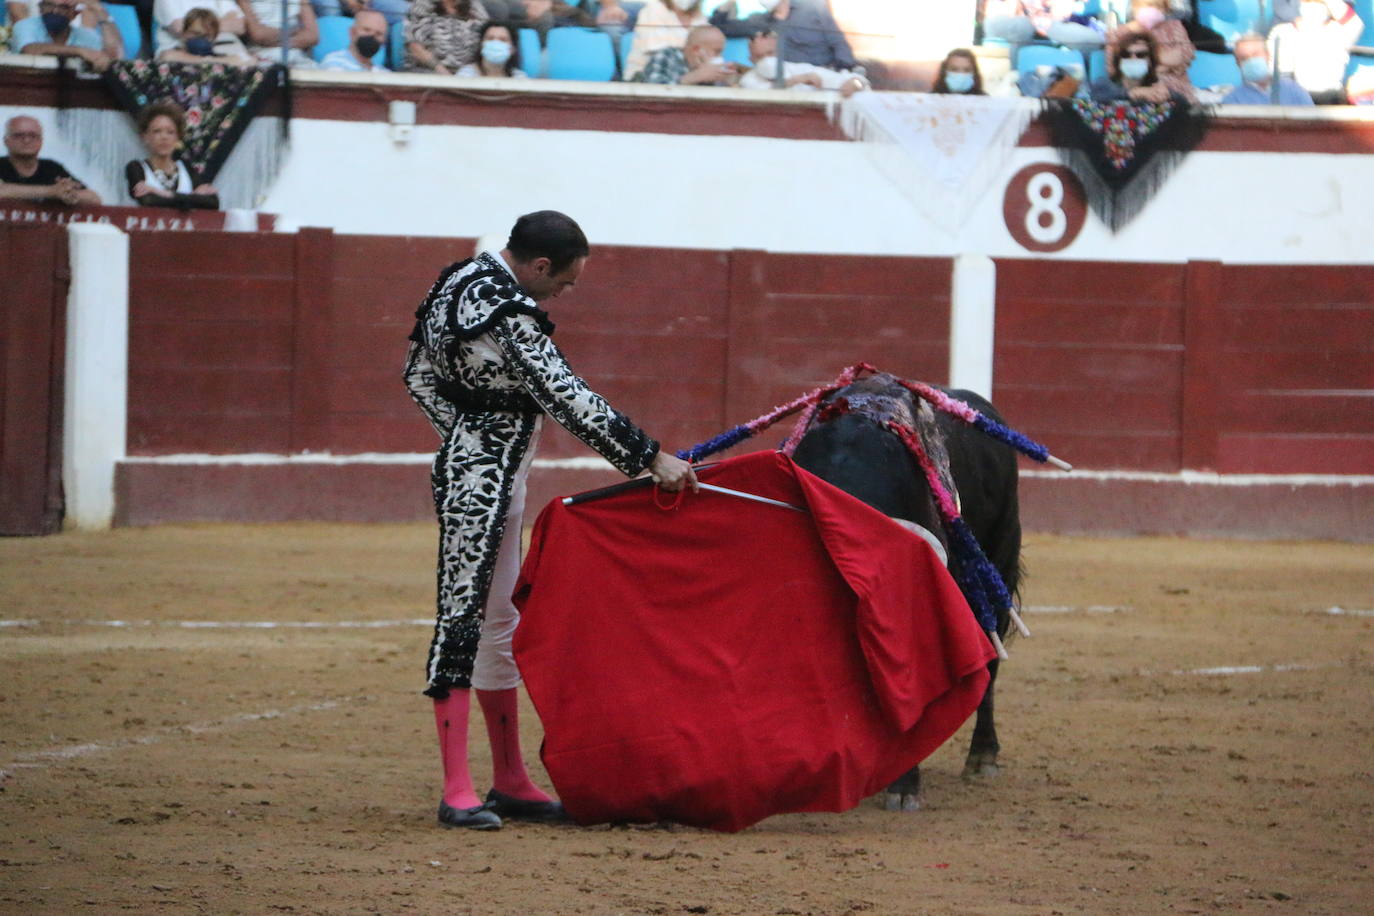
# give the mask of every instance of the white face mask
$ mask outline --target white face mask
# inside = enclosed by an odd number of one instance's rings
[[[1149,61],[1138,58],[1128,58],[1120,61],[1120,72],[1124,78],[1136,80],[1142,79],[1147,75],[1149,68]]]
[[[691,8],[695,6],[698,0],[670,0],[671,5],[679,12],[688,12]]]

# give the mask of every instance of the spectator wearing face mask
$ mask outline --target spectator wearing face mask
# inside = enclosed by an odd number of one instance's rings
[[[1107,76],[1094,80],[1089,87],[1089,94],[1092,100],[1098,102],[1132,101],[1137,102],[1162,102],[1171,99],[1171,93],[1159,80],[1156,70],[1158,61],[1154,36],[1138,22],[1133,22],[1114,31],[1106,49],[1107,63]]]
[[[1257,35],[1249,35],[1236,40],[1234,54],[1244,82],[1226,95],[1220,102],[1224,105],[1268,105],[1274,103],[1271,62],[1265,39]],[[1277,88],[1277,105],[1310,106],[1314,104],[1311,95],[1289,77],[1279,76]]]
[[[728,0],[713,11],[710,23],[721,29],[727,38],[750,37],[762,31],[772,32],[779,37],[782,59],[788,63],[803,63],[836,71],[853,70],[858,65],[846,38],[833,16],[827,0],[760,0],[765,12],[739,18],[734,0]]]
[[[1133,22],[1121,27],[1117,31],[1127,30],[1137,25],[1150,33],[1155,46],[1157,56],[1154,73],[1160,86],[1190,102],[1196,101],[1196,93],[1187,71],[1195,56],[1195,48],[1182,22],[1169,16],[1169,0],[1132,0]]]
[[[520,60],[512,26],[504,22],[490,21],[483,28],[480,35],[479,61],[460,68],[456,75],[466,77],[505,77],[524,78],[528,75],[519,68]]]
[[[838,71],[804,62],[787,61],[782,63],[784,88],[802,90],[837,90],[845,99],[855,92],[870,88],[865,77],[854,73]],[[741,76],[739,84],[742,88],[755,89],[777,88],[777,37],[772,31],[763,31],[752,37],[749,45],[752,68]]]
[[[246,34],[246,26],[242,11],[235,0],[154,0],[154,15],[160,26],[157,37],[157,51],[178,47],[185,25],[185,20],[192,9],[201,8],[213,12],[219,21],[220,35],[215,37],[235,37],[240,38]]]
[[[665,48],[684,49],[690,29],[708,24],[705,15],[700,11],[701,0],[647,0],[636,21],[631,48],[624,61],[623,73],[626,80],[633,80],[645,67],[652,53]]]
[[[931,90],[934,94],[958,94],[982,96],[987,94],[984,90],[980,71],[975,56],[968,49],[956,49],[951,51],[941,63]]]
[[[1276,25],[1269,34],[1270,57],[1277,60],[1281,73],[1289,75],[1308,92],[1316,104],[1347,104],[1344,86],[1345,72],[1349,63],[1349,50],[1358,40],[1365,26],[1352,5],[1342,0],[1303,0],[1297,18],[1291,23]]]
[[[725,39],[720,30],[708,25],[693,27],[683,48],[671,47],[661,48],[651,53],[643,69],[634,77],[634,81],[670,85],[704,85],[719,86],[732,85],[739,79],[736,65],[723,59]]]
[[[378,69],[372,59],[385,44],[388,26],[384,15],[374,10],[364,9],[357,12],[349,32],[349,45],[326,54],[320,62],[321,69],[339,71],[366,72]]]
[[[123,54],[123,45],[118,30],[98,0],[86,0],[87,7],[97,11],[97,29],[82,27],[76,20],[79,12],[77,0],[43,0],[38,5],[39,15],[15,22],[10,38],[10,49],[15,53],[79,58],[86,61],[94,71],[103,72],[112,60],[118,59]]]
[[[157,61],[204,64],[211,63],[223,63],[240,66],[254,66],[256,62],[236,36],[221,32],[219,19],[211,10],[204,8],[194,8],[185,14],[180,41],[174,46],[158,52]]]

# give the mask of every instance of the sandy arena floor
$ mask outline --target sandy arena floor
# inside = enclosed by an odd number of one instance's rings
[[[968,730],[927,761],[925,810],[892,815],[869,803],[847,814],[778,816],[735,836],[678,828],[511,827],[490,835],[437,828],[438,763],[428,702],[418,694],[432,590],[430,526],[174,526],[0,542],[0,911],[8,913],[583,913],[838,914],[847,912],[997,914],[1221,912],[1374,913],[1374,548],[1362,545],[1030,538],[1025,602],[1034,638],[1014,643],[998,689],[1003,771],[997,780],[969,786],[958,779]],[[529,713],[523,730],[532,762],[541,729]]]

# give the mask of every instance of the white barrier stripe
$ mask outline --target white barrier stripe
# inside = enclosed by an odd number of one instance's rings
[[[55,763],[126,748],[150,745],[186,734],[199,734],[218,731],[237,725],[332,709],[344,704],[369,699],[364,696],[340,697],[319,703],[299,705],[282,710],[266,710],[261,712],[241,714],[207,722],[168,727],[149,734],[102,743],[98,742],[58,746],[28,753],[15,758],[4,768],[0,768],[0,779],[4,776],[9,768],[39,768]]]
[[[1171,675],[1198,676],[1223,676],[1272,672],[1304,671],[1315,670],[1319,668],[1338,666],[1334,664],[1317,665],[1282,664],[1269,666],[1261,665],[1231,666],[1170,671]]]
[[[434,453],[364,453],[344,455],[322,452],[294,454],[248,453],[223,455],[190,453],[148,456],[126,456],[120,463],[192,466],[366,465],[428,466],[433,462]],[[536,469],[614,471],[614,467],[601,456],[578,456],[566,458],[537,458],[532,462]]]
[[[1325,613],[1329,615],[1364,617],[1374,617],[1374,609],[1350,609],[1334,606],[1326,609]]]
[[[1019,473],[1021,477],[1044,478],[1058,480],[1078,480],[1152,482],[1197,485],[1246,487],[1270,485],[1279,486],[1374,486],[1374,475],[1269,474],[1224,474],[1188,470],[1172,473],[1119,470],[1085,470],[1076,468],[1071,472],[1052,470],[1022,469]]]
[[[417,619],[365,621],[212,621],[176,620],[159,621],[151,620],[53,620],[49,621],[31,620],[0,620],[0,626],[39,626],[44,623],[119,628],[144,627],[159,627],[197,629],[264,629],[281,628],[304,629],[364,629],[409,626],[433,626],[434,619]]]

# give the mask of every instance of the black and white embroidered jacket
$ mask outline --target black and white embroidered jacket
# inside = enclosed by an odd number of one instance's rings
[[[494,257],[486,253],[445,270],[419,310],[405,371],[406,387],[443,439],[450,436],[463,403],[473,409],[500,409],[506,404],[544,412],[630,477],[645,469],[658,451],[659,445],[577,376],[551,338],[553,324]],[[533,405],[518,396],[523,393],[533,400]]]

